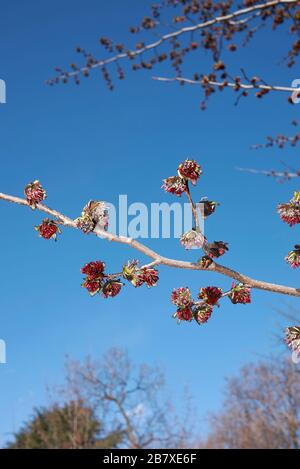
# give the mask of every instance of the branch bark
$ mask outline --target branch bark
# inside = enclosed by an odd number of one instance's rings
[[[300,288],[296,288],[262,281],[254,279],[237,271],[230,268],[214,262],[206,269],[197,263],[173,259],[165,257],[154,251],[140,242],[132,238],[116,235],[102,230],[96,227],[94,231],[96,236],[115,242],[127,245],[140,252],[154,261],[155,265],[161,264],[171,267],[192,270],[205,270],[218,273],[233,279],[252,288],[257,289],[293,296],[300,297]],[[43,204],[37,204],[36,209],[47,214],[52,216],[65,226],[78,229],[74,220]],[[0,192],[0,199],[9,202],[29,207],[28,202],[24,199],[6,194]]]

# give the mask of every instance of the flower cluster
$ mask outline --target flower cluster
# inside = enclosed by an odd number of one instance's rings
[[[81,270],[82,274],[86,275],[86,276],[82,284],[83,287],[87,289],[91,296],[101,293],[104,298],[113,297],[117,295],[120,291],[123,285],[120,279],[114,278],[113,279],[114,275],[108,275],[104,273],[105,268],[105,264],[101,261],[95,261],[84,265]]]
[[[80,217],[75,220],[78,228],[82,230],[85,234],[92,232],[96,227],[106,231],[108,227],[108,211],[105,203],[101,201],[94,201],[92,200],[84,207]]]
[[[139,267],[139,260],[131,260],[133,261],[128,261],[127,265],[123,265],[122,274],[123,278],[129,281],[135,287],[141,287],[144,283],[147,287],[151,287],[156,286],[159,279],[158,272],[157,270],[151,267],[147,266],[143,267]]]
[[[206,323],[211,316],[213,311],[213,306],[217,304],[218,299],[222,296],[222,290],[217,287],[210,287],[202,288],[198,296],[201,301],[194,301],[191,296],[191,293],[188,287],[182,287],[177,289],[174,289],[171,295],[171,301],[177,308],[176,312],[172,316],[179,321],[186,321],[190,322],[194,320],[199,324]]]
[[[178,174],[180,177],[189,181],[194,185],[196,184],[199,177],[202,173],[202,171],[200,165],[194,160],[188,160],[188,159],[178,165]]]
[[[218,287],[210,286],[208,286],[208,287],[200,289],[200,294],[199,292],[198,298],[201,299],[208,305],[214,306],[215,305],[219,306],[218,301],[222,296],[222,289]]]
[[[45,218],[40,225],[36,226],[35,227],[36,231],[38,231],[39,235],[45,239],[49,239],[53,238],[56,242],[57,238],[57,234],[61,233],[61,231],[57,223],[53,220],[51,220],[47,218]]]
[[[293,197],[288,203],[280,204],[277,206],[277,210],[283,222],[287,223],[291,227],[295,225],[296,224],[300,223],[300,192],[294,192],[294,196]]]
[[[251,302],[251,288],[246,285],[242,284],[238,284],[236,285],[233,283],[230,291],[228,295],[229,298],[233,304],[241,303],[242,304],[246,304]]]
[[[185,180],[178,176],[172,176],[163,180],[163,184],[162,188],[167,192],[175,195],[180,196],[185,192],[187,188]]]
[[[194,186],[202,172],[200,165],[194,160],[188,160],[188,159],[183,162],[179,164],[177,171],[179,176],[172,176],[167,178],[163,180],[163,184],[162,188],[167,192],[175,195],[180,196],[187,191],[187,184],[190,180]]]
[[[46,192],[43,188],[38,180],[36,180],[26,185],[24,192],[25,197],[28,203],[32,209],[35,209],[37,204],[38,204],[44,200],[45,200],[47,196]]]
[[[289,263],[292,268],[296,268],[299,267],[300,263],[300,245],[295,245],[294,248],[294,250],[291,250],[285,258],[286,262]]]
[[[300,326],[291,326],[293,327],[288,327],[286,328],[285,341],[287,345],[291,348],[291,350],[295,352],[298,357],[300,357]]]
[[[199,324],[206,323],[210,318],[215,306],[219,307],[218,301],[223,297],[227,296],[233,304],[241,303],[244,304],[251,302],[250,295],[250,287],[242,284],[235,285],[234,282],[230,291],[223,293],[221,288],[214,286],[205,287],[200,289],[198,296],[199,301],[193,300],[189,287],[183,287],[174,289],[171,295],[171,301],[177,308],[176,312],[172,316],[179,321],[186,321],[190,322],[194,320]]]
[[[204,244],[205,240],[204,236],[201,232],[194,229],[191,230],[183,234],[180,239],[180,242],[184,248],[188,250],[189,249],[202,248]]]

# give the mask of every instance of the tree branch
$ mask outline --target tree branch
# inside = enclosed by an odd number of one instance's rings
[[[203,268],[200,264],[168,258],[163,256],[149,248],[140,242],[128,237],[120,236],[107,232],[96,227],[93,232],[99,237],[104,238],[110,241],[116,242],[131,246],[134,249],[151,258],[157,264],[165,265],[170,267],[194,270],[206,270],[218,273],[231,278],[252,288],[293,296],[300,297],[300,289],[266,282],[253,279],[228,267],[213,262],[207,269]],[[65,226],[78,229],[75,221],[55,210],[50,208],[43,204],[37,204],[36,209],[47,214],[52,216]],[[29,207],[28,202],[24,199],[2,193],[0,193],[0,199],[13,203]]]
[[[266,9],[282,5],[297,4],[298,0],[273,0],[263,3],[240,9],[222,16],[218,16],[211,19],[191,26],[187,26],[167,34],[161,36],[157,41],[148,44],[136,50],[129,50],[122,52],[103,60],[95,60],[87,66],[79,67],[72,71],[68,72],[63,72],[55,78],[46,81],[47,84],[53,84],[73,77],[77,77],[81,74],[89,73],[90,70],[107,66],[112,63],[117,63],[124,59],[133,59],[145,53],[156,49],[164,43],[185,34],[192,34],[196,31],[212,27],[213,25],[231,21],[242,16],[254,13],[260,14],[259,13]]]
[[[203,79],[197,80],[180,77],[159,77],[155,76],[151,79],[163,82],[178,82],[181,84],[202,85],[209,85],[221,88],[229,87],[237,90],[242,89],[247,90],[256,89],[268,91],[293,92],[297,92],[297,88],[293,87],[284,86],[276,85],[271,85],[260,83],[250,83],[248,84],[240,82],[229,82],[226,80],[221,82],[210,80],[206,75]]]

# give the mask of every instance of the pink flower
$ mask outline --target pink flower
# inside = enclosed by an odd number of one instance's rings
[[[209,305],[204,303],[197,304],[194,310],[194,317],[195,321],[199,324],[203,324],[207,322],[210,318],[212,314],[213,310],[212,306]]]
[[[159,279],[158,272],[157,270],[149,267],[145,267],[141,269],[139,274],[138,274],[143,283],[146,283],[147,287],[157,286],[156,285]]]
[[[185,308],[182,308],[177,310],[174,316],[175,317],[179,320],[182,321],[191,321],[193,318],[193,312],[190,306]]]
[[[200,232],[199,232],[194,229],[191,230],[183,234],[180,239],[180,243],[186,248],[184,249],[202,248],[204,243],[205,239],[204,235]]]
[[[31,208],[34,209],[36,208],[36,205],[43,201],[47,196],[46,192],[41,185],[38,180],[36,180],[26,185],[24,192],[26,199]]]
[[[181,177],[177,176],[172,176],[165,179],[163,180],[163,184],[162,188],[167,192],[175,195],[180,196],[186,191],[186,184],[184,180]]]
[[[206,304],[213,306],[214,305],[218,305],[218,301],[222,296],[222,289],[218,287],[212,286],[207,286],[209,287],[201,288],[200,290],[200,294],[199,292],[198,298],[203,300]]]
[[[195,185],[199,177],[202,173],[202,171],[200,165],[194,160],[189,160],[187,159],[179,165],[178,170],[178,172],[179,176],[183,178],[191,181],[193,185]]]
[[[81,273],[85,275],[91,280],[98,279],[102,279],[104,275],[105,263],[101,261],[95,261],[84,265],[81,270]]]
[[[238,284],[236,285],[233,283],[230,293],[228,295],[229,298],[233,304],[241,303],[242,304],[246,304],[251,302],[251,297],[250,295],[251,291],[250,287],[247,286],[243,284]]]
[[[56,242],[57,234],[57,233],[61,233],[61,231],[58,226],[56,222],[54,220],[50,220],[46,218],[45,218],[40,225],[36,226],[35,229],[39,232],[40,236],[44,238],[45,239],[49,239],[53,238]]]
[[[82,287],[86,288],[92,297],[93,296],[101,291],[101,282],[98,278],[98,280],[94,280],[87,278],[86,278],[82,284]]]
[[[190,291],[188,287],[180,287],[182,288],[174,289],[171,295],[171,302],[180,308],[185,308],[192,305],[193,303]]]
[[[280,204],[277,206],[277,210],[283,222],[287,223],[291,227],[296,224],[300,223],[300,192],[295,192],[293,197],[288,203]]]
[[[104,298],[113,297],[120,293],[123,284],[119,279],[117,280],[110,280],[103,285],[102,290],[102,295]]]

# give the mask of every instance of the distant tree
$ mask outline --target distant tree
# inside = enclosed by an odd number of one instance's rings
[[[189,400],[186,395],[183,409],[187,409],[181,419],[175,415],[170,400],[163,394],[164,376],[160,370],[143,365],[135,367],[128,358],[126,353],[118,349],[110,349],[100,362],[87,357],[82,363],[67,358],[66,367],[66,380],[64,385],[55,390],[54,403],[47,408],[36,409],[34,415],[14,437],[14,441],[7,446],[11,449],[60,448],[80,449],[91,448],[177,448],[190,446],[192,419],[188,411]]]
[[[209,448],[268,449],[300,449],[300,368],[287,359],[245,366],[236,378],[229,379],[227,384],[223,409],[220,414],[214,414],[211,418],[211,431],[206,441],[202,446]]]
[[[74,449],[97,448],[116,448],[121,442],[123,437],[121,432],[115,431],[105,436],[103,435],[101,422],[96,417],[93,410],[80,401],[72,401],[62,406],[55,404],[47,408],[35,409],[33,418],[28,422],[24,426],[21,430],[14,435],[14,441],[8,445],[8,449]]]
[[[113,434],[116,428],[123,435],[122,446],[126,448],[171,448],[190,447],[195,411],[192,418],[190,410],[190,400],[188,396],[184,396],[182,417],[175,415],[174,408],[170,399],[165,394],[164,390],[165,378],[161,370],[145,365],[136,366],[130,361],[126,352],[119,349],[110,349],[99,362],[88,357],[82,362],[67,360],[66,367],[66,385],[62,391],[68,396],[82,400],[90,406],[103,424],[104,434]]]

